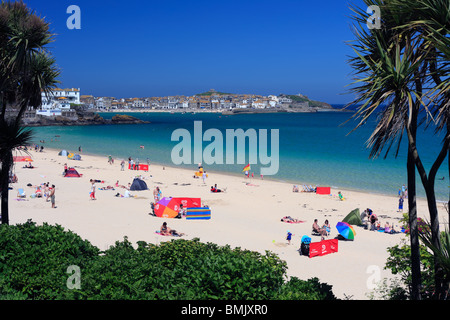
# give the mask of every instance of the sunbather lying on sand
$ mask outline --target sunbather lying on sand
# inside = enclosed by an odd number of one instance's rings
[[[290,217],[291,216],[286,216],[281,219],[282,222],[293,223],[299,223],[304,222],[304,221]]]
[[[166,222],[164,222],[161,227],[160,229],[160,233],[161,235],[170,236],[182,236],[185,234],[183,233],[179,233],[175,230],[171,229],[168,227]]]

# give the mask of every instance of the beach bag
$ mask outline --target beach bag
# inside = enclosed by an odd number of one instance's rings
[[[300,255],[309,256],[310,248],[310,244],[308,243],[301,243],[300,250]]]

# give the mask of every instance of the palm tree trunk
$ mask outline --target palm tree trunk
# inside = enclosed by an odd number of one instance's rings
[[[417,132],[417,108],[412,108],[410,112],[410,117],[405,119],[408,142],[407,165],[408,202],[409,223],[410,231],[411,261],[411,275],[412,279],[411,288],[411,300],[421,300],[421,287],[422,283],[420,265],[421,267],[419,236],[417,218],[416,193],[416,171],[414,155],[414,148]]]
[[[447,155],[450,144],[450,132],[447,131],[447,135],[444,141],[443,146],[439,154],[431,168],[428,175],[427,175],[417,151],[415,142],[411,145],[415,164],[421,178],[425,190],[430,218],[430,226],[432,237],[432,243],[435,248],[441,248],[440,240],[439,221],[438,213],[434,188],[436,175],[439,168]],[[436,256],[435,257],[434,261],[435,269],[435,298],[440,299],[443,295],[443,286],[444,282],[443,275],[443,270],[441,265]]]
[[[13,161],[12,151],[6,151],[1,160],[2,160],[2,169],[0,173],[0,177],[1,199],[1,220],[2,224],[9,225],[9,208],[8,204],[9,196],[9,174]]]
[[[411,257],[411,275],[412,279],[411,288],[411,300],[421,300],[421,275],[420,264],[421,266],[419,239],[417,217],[416,195],[415,166],[414,159],[410,150],[408,152],[407,166],[408,202],[410,235]]]

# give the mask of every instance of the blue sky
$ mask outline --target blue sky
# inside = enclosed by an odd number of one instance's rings
[[[25,0],[26,4],[51,23],[51,29],[57,35],[50,48],[62,72],[60,79],[62,87],[80,87],[82,93],[98,96],[137,97],[176,95],[193,95],[213,88],[219,91],[235,93],[276,94],[305,94],[312,99],[335,103],[348,103],[352,98],[346,87],[351,81],[351,70],[347,63],[348,56],[353,52],[344,42],[354,39],[350,29],[352,13],[348,7],[349,0],[308,1],[304,0],[233,0],[223,1],[205,0],[114,1],[92,0],[51,1],[47,0]],[[78,5],[81,10],[81,30],[69,30],[65,23],[71,15],[65,12],[70,5]],[[363,0],[350,0],[360,6]]]

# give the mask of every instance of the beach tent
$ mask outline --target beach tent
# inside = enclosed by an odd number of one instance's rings
[[[58,155],[63,156],[68,156],[69,153],[65,150],[61,150],[58,154]]]
[[[74,168],[69,168],[66,172],[64,176],[65,177],[81,177],[82,175],[77,172]]]
[[[70,159],[75,160],[81,160],[81,156],[78,154],[77,154],[73,155],[74,156]]]
[[[341,221],[346,222],[351,225],[356,225],[358,226],[363,224],[362,222],[359,208],[353,210]]]
[[[148,188],[146,183],[142,180],[138,178],[135,178],[130,188],[131,191],[136,191],[147,190]]]

